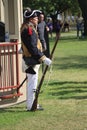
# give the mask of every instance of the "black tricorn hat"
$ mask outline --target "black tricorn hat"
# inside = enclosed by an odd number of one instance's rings
[[[24,14],[24,18],[27,18],[25,19],[29,18],[38,17],[38,14],[43,13],[39,10],[32,10],[34,11],[30,10],[32,11],[28,10],[25,10]]]

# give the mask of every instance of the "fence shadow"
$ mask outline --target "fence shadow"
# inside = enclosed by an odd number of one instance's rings
[[[69,81],[66,81],[62,82],[55,82],[49,83],[50,88],[50,92],[49,90],[48,94],[54,97],[55,96],[59,99],[87,99],[87,82],[75,82],[71,81],[73,82]]]

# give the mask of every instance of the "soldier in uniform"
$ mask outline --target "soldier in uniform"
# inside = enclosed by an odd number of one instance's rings
[[[27,85],[27,104],[26,102],[27,106],[27,110],[29,111],[33,110],[32,109],[33,102],[35,98],[35,92],[37,88],[38,78],[38,72],[40,64],[44,62],[44,64],[48,65],[49,67],[52,61],[43,54],[42,50],[42,46],[39,39],[38,38],[38,34],[36,28],[37,30],[38,19],[37,12],[39,11],[35,10],[31,11],[29,10],[25,10],[24,15],[24,22],[21,27],[21,38],[23,54],[22,65],[23,72],[25,72],[26,73],[28,78]],[[40,110],[42,109],[37,103],[37,109]]]

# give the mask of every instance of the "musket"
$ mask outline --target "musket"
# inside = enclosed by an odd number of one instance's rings
[[[22,82],[18,87],[17,90],[17,94],[19,91],[19,90],[27,79],[27,75]]]
[[[44,70],[40,81],[38,85],[37,89],[35,93],[35,98],[33,102],[33,104],[31,110],[34,111],[37,109],[37,102],[40,91],[41,87],[45,77],[46,73],[48,69],[48,65],[47,64]],[[53,56],[54,53],[59,40],[59,37],[57,37],[53,47],[50,55],[50,59],[52,60]],[[60,33],[64,25],[64,21],[60,30],[59,34],[60,36]]]

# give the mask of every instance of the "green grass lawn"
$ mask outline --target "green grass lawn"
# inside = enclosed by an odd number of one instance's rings
[[[71,33],[65,32],[67,33],[62,33],[56,49],[54,54],[52,66],[49,68],[47,73],[46,74],[44,82],[41,89],[41,92],[39,96],[39,103],[44,107],[44,111],[28,112],[26,112],[26,103],[19,104],[8,108],[0,109],[0,130],[87,130],[87,39],[76,39],[76,32],[69,32]],[[54,39],[50,39],[50,46],[51,50],[54,44]],[[41,73],[41,68],[40,71],[39,79],[40,81]]]

